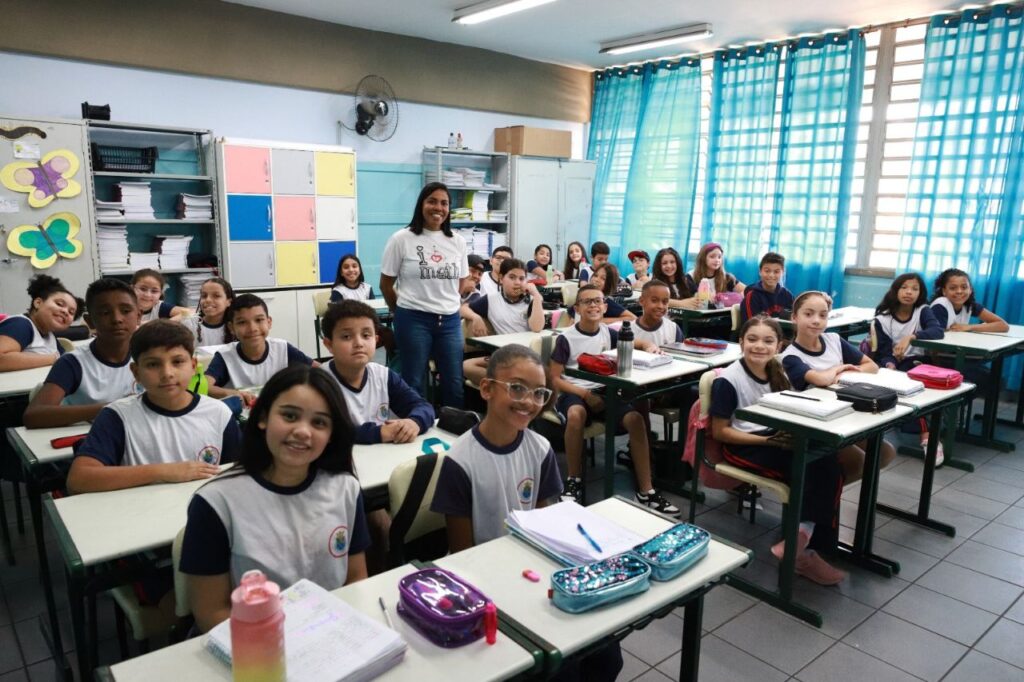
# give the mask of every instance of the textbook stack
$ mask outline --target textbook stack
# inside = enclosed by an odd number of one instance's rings
[[[120,201],[103,201],[96,198],[95,205],[96,218],[101,221],[113,219],[118,220],[123,219],[123,206]]]
[[[160,268],[158,252],[130,252],[130,259],[131,269],[136,270],[145,268],[159,270]]]
[[[159,252],[159,262],[162,269],[168,270],[187,269],[187,258],[190,242],[194,238],[190,235],[161,235],[154,238],[152,247]]]
[[[205,273],[183,274],[179,279],[181,290],[181,296],[180,305],[193,309],[197,308],[199,303],[201,286],[211,276]]]
[[[104,272],[129,269],[129,251],[127,225],[108,225],[102,224],[97,226],[97,241],[100,263],[100,270]]]
[[[179,194],[176,206],[176,217],[180,219],[193,220],[213,220],[212,195],[197,195],[182,193]]]
[[[468,253],[482,256],[485,258],[489,258],[494,249],[500,246],[506,246],[509,242],[506,234],[487,229],[477,228],[454,229],[453,232],[460,234],[466,240]]]
[[[475,221],[483,221],[489,219],[489,204],[492,191],[479,190],[466,193],[465,206],[471,208],[471,219]]]
[[[443,169],[439,178],[436,171],[427,171],[426,176],[427,182],[441,182],[448,185],[458,186],[464,184],[464,177],[459,169]]]
[[[156,217],[153,209],[150,182],[121,182],[114,185],[115,198],[121,203],[123,210],[123,215],[126,220],[148,220]]]

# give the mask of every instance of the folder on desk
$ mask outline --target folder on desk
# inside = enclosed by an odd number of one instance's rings
[[[854,412],[852,404],[841,400],[828,400],[811,397],[805,397],[789,392],[766,393],[760,397],[757,404],[774,409],[820,420],[831,420]]]

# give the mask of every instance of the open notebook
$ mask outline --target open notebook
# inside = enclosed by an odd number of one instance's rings
[[[903,373],[894,371],[875,374],[854,371],[840,374],[837,379],[837,383],[844,386],[860,383],[873,385],[893,389],[899,396],[907,396],[915,394],[924,390],[924,384],[920,381],[914,380]]]
[[[634,349],[633,354],[633,367],[637,369],[649,369],[664,365],[671,364],[673,360],[670,355],[652,353]],[[617,350],[603,351],[603,355],[607,356],[613,359],[617,359]]]
[[[303,579],[281,593],[285,616],[285,644],[287,680],[291,682],[330,682],[371,680],[400,662],[408,646],[399,634],[367,616],[313,582]],[[226,664],[231,662],[230,619],[212,628],[205,642],[206,648]]]
[[[584,564],[613,556],[629,550],[648,539],[588,510],[575,502],[565,501],[554,505],[527,511],[513,510],[505,521],[511,533],[536,547],[556,560],[568,566]],[[580,532],[578,525],[586,531],[586,536]],[[593,545],[587,537],[593,539]]]
[[[807,396],[806,397],[794,392],[777,392],[762,395],[758,400],[758,404],[774,409],[821,420],[829,420],[853,413],[852,403],[835,399],[823,399]]]

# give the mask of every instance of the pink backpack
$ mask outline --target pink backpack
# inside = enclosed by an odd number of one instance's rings
[[[722,444],[713,439],[710,427],[710,417],[700,418],[700,400],[698,399],[691,408],[687,422],[687,433],[682,460],[693,466],[696,455],[696,434],[698,429],[705,429],[704,447],[706,460],[715,464],[724,461]],[[719,473],[702,461],[699,473],[699,479],[702,485],[716,489],[731,490],[741,482]],[[722,368],[717,368],[713,370],[717,376],[721,374]]]

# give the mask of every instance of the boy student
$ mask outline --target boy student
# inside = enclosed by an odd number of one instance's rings
[[[593,272],[596,267],[609,261],[610,249],[606,242],[601,241],[597,241],[592,244],[590,251],[591,257],[589,264],[585,264],[580,267],[579,280],[581,285],[588,281]]]
[[[760,280],[744,290],[744,298],[740,307],[741,319],[741,324],[758,315],[765,315],[771,317],[777,317],[785,310],[791,310],[794,302],[793,294],[780,283],[785,271],[785,258],[780,254],[773,252],[768,252],[760,260],[759,268]]]
[[[129,341],[140,323],[141,313],[135,292],[127,282],[111,278],[95,280],[87,289],[85,322],[96,331],[96,338],[90,343],[60,357],[49,372],[43,385],[24,412],[24,422],[27,428],[57,427],[95,419],[106,404],[135,393],[135,378],[130,368]]]
[[[226,323],[237,341],[216,353],[205,373],[209,383],[209,395],[214,398],[222,398],[232,395],[240,395],[248,406],[255,402],[255,394],[237,389],[263,386],[277,372],[294,363],[318,366],[312,359],[283,339],[268,338],[272,325],[272,320],[265,302],[254,294],[243,294],[234,298],[225,315]]]
[[[67,480],[68,490],[73,493],[95,492],[140,486],[160,482],[180,482],[212,477],[218,473],[218,464],[232,461],[238,454],[242,435],[230,409],[220,401],[188,392],[186,387],[195,369],[193,337],[188,328],[169,320],[155,320],[137,329],[130,341],[131,371],[145,392],[115,401],[101,410],[73,460]]]
[[[628,253],[628,257],[633,268],[634,272],[625,278],[633,289],[641,289],[645,283],[651,280],[651,276],[649,273],[650,255],[645,251],[641,250],[634,250]]]
[[[467,259],[469,268],[468,275],[464,280],[460,292],[462,303],[468,303],[474,301],[482,295],[479,290],[479,286],[483,276],[486,274],[486,262],[484,258],[476,254],[468,254]]]
[[[496,294],[500,294],[500,272],[502,262],[507,258],[513,258],[513,252],[511,248],[507,246],[498,246],[493,251],[490,260],[490,273],[480,278],[479,288],[482,295]]]
[[[360,301],[347,300],[330,304],[321,322],[324,345],[334,358],[323,367],[339,384],[350,415],[356,426],[356,443],[369,444],[385,442],[404,443],[410,442],[433,426],[435,415],[433,407],[406,384],[401,377],[384,366],[371,361],[376,347],[376,316],[372,308]]]
[[[635,339],[647,341],[657,347],[670,343],[683,341],[682,329],[673,321],[666,317],[670,298],[670,291],[668,285],[660,280],[653,279],[646,282],[642,287],[639,301],[643,311],[642,315],[636,322],[634,329]]]
[[[564,440],[569,470],[562,499],[581,501],[583,492],[582,469],[583,431],[594,415],[602,412],[604,408],[603,398],[594,392],[602,386],[593,382],[563,375],[563,369],[578,367],[578,356],[583,353],[599,354],[604,351],[616,348],[618,335],[601,322],[605,314],[606,306],[602,292],[594,285],[584,285],[579,290],[575,304],[577,323],[572,327],[565,329],[557,338],[550,362],[550,374],[559,393],[555,408],[565,422]],[[675,515],[679,513],[679,509],[659,494],[652,485],[647,426],[642,414],[630,404],[620,422],[627,430],[637,486],[636,500],[660,512]],[[652,352],[660,352],[656,344],[637,338],[634,345],[637,349]],[[610,432],[616,425],[607,425]]]

